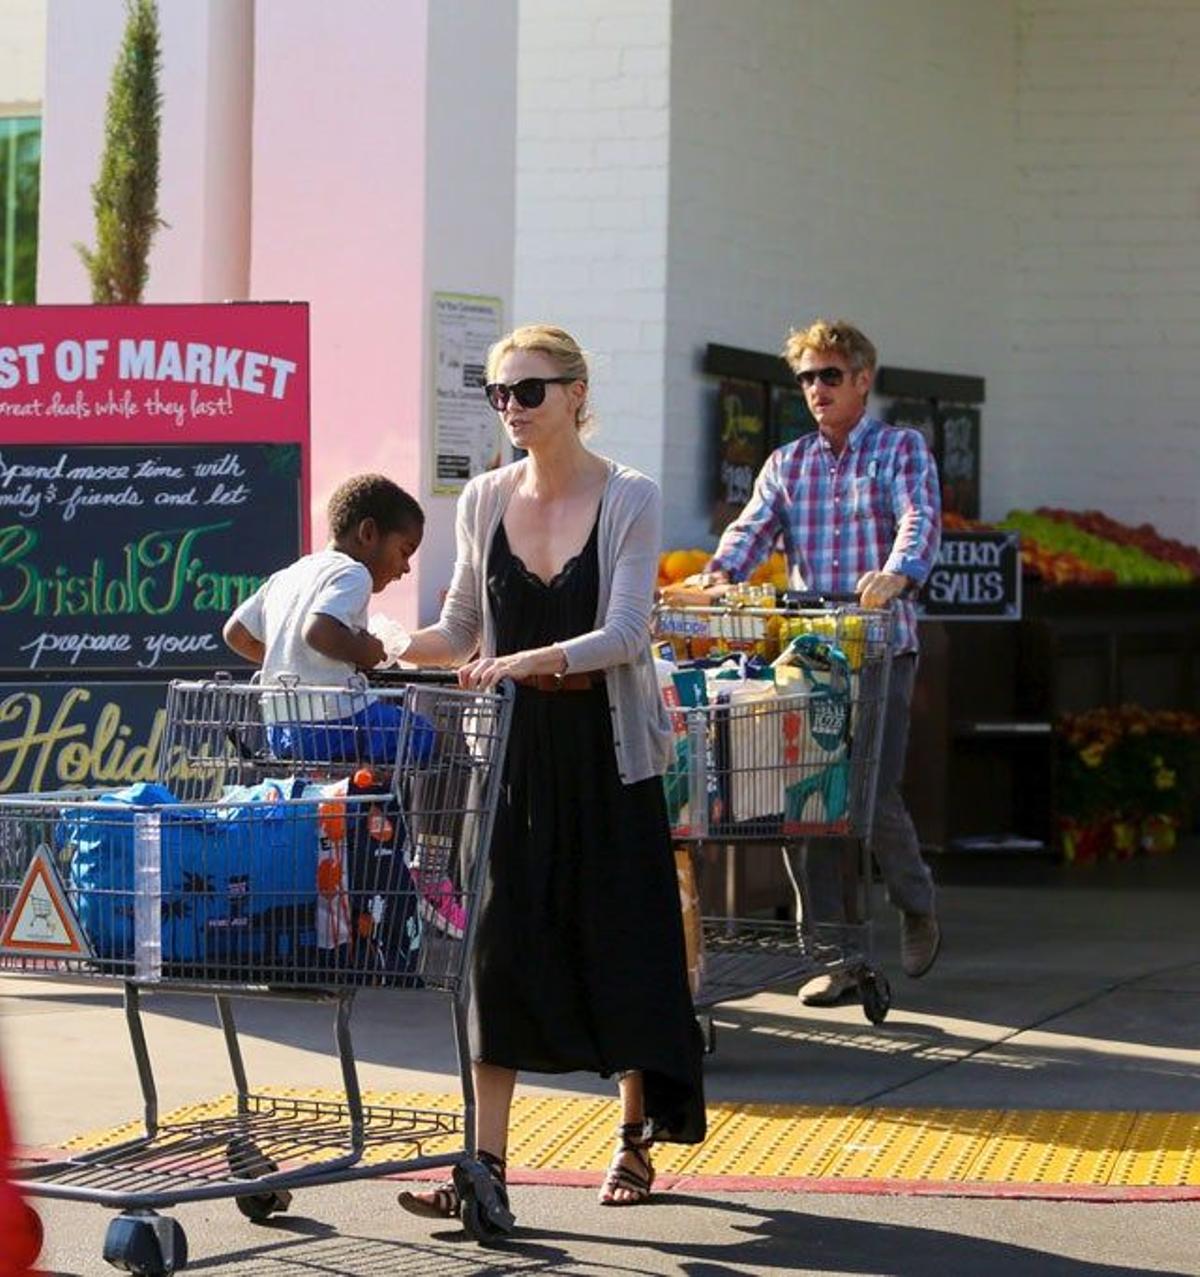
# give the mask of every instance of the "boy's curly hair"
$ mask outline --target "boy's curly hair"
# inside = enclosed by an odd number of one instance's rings
[[[424,529],[425,513],[415,498],[391,480],[379,474],[362,474],[346,480],[332,493],[327,506],[327,522],[331,534],[336,540],[349,534],[366,518],[373,518],[381,534]]]

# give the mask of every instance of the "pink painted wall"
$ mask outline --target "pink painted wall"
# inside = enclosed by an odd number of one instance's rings
[[[339,480],[355,472],[379,470],[419,495],[421,426],[426,6],[421,0],[356,0],[349,23],[345,7],[322,0],[261,0],[257,10],[253,152],[251,296],[260,300],[294,298],[311,302],[313,528],[315,545],[325,539],[324,506]],[[388,613],[412,622],[416,597],[411,588],[388,600]]]
[[[146,302],[218,301],[245,297],[248,284],[251,60],[254,9],[250,0],[174,0],[160,9],[162,115],[161,119],[159,210],[167,225],[158,231],[151,254]],[[122,0],[55,0],[48,8],[42,183],[39,205],[39,302],[89,302],[90,284],[74,246],[78,242],[94,245],[95,231],[90,189],[99,172],[108,89],[126,18]]]

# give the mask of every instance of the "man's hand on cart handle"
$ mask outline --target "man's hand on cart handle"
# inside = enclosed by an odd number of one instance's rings
[[[868,609],[883,609],[904,593],[912,583],[908,577],[902,574],[882,571],[869,571],[860,578],[856,586],[856,591],[859,595],[861,606]]]
[[[690,575],[677,584],[684,589],[693,589],[714,591],[731,584],[729,575],[725,570],[719,570],[704,571]]]

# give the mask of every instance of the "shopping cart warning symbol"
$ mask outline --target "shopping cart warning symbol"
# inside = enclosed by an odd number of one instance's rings
[[[29,865],[15,900],[0,929],[0,955],[39,957],[89,958],[94,955],[68,901],[49,849],[44,845],[38,847]]]

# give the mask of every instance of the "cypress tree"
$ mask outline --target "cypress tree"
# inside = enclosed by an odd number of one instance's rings
[[[160,44],[156,0],[126,0],[126,23],[121,47],[113,72],[107,100],[104,145],[99,176],[92,189],[96,236],[94,251],[81,244],[76,245],[90,276],[94,303],[139,303],[148,277],[148,257],[155,231],[165,224],[158,216],[159,139],[162,96],[159,88]]]

